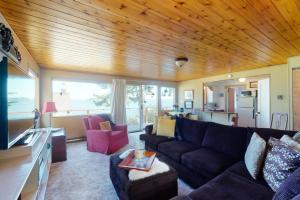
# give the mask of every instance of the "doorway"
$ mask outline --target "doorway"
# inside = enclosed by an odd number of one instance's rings
[[[154,122],[156,117],[158,113],[158,86],[154,85],[126,85],[126,114],[128,127],[128,131],[131,132],[141,131],[145,126]]]
[[[293,83],[292,92],[293,98],[292,96],[293,106],[293,130],[300,130],[300,69],[294,69],[293,72]]]
[[[261,75],[263,76],[252,77],[248,77],[236,79],[218,81],[214,82],[209,82],[204,84],[204,111],[217,112],[225,112],[225,114],[236,115],[237,121],[237,125],[243,127],[251,127],[270,128],[270,77],[267,75]],[[225,124],[230,122],[224,121],[227,119],[223,119]],[[208,93],[211,93],[211,98],[210,99]],[[210,120],[215,120],[211,118]]]
[[[238,113],[239,110],[238,109],[239,107],[238,102],[240,95],[242,91],[246,90],[246,86],[244,85],[238,85],[234,86],[228,86],[227,89],[227,109],[226,111],[230,113]]]

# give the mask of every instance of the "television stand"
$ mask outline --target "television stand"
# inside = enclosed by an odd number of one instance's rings
[[[5,181],[0,182],[0,189],[1,199],[18,200],[40,200],[44,199],[51,162],[51,151],[52,147],[51,140],[51,131],[48,129],[38,129],[38,131],[35,135],[30,143],[26,145],[12,147],[11,149],[7,150],[0,150],[0,179]]]

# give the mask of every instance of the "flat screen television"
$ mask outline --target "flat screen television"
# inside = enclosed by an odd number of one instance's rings
[[[27,135],[29,131],[34,125],[34,115],[33,111],[35,108],[35,90],[36,86],[35,82],[35,78],[30,77],[27,72],[22,71],[20,68],[6,58],[4,57],[0,65],[0,81],[1,85],[0,106],[0,130],[1,128],[0,137],[0,149],[8,149],[26,135]]]

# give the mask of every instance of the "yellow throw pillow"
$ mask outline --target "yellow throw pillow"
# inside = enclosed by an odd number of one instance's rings
[[[101,130],[107,130],[112,131],[112,129],[109,121],[104,121],[106,122],[100,122],[99,125]]]
[[[158,120],[163,118],[166,119],[171,119],[171,117],[166,115],[162,115],[164,116],[156,116],[154,120],[152,132],[152,134],[157,134],[157,132]]]
[[[175,132],[175,128],[176,120],[174,120],[166,118],[159,118],[158,120],[157,131],[157,135],[161,136],[174,137]]]

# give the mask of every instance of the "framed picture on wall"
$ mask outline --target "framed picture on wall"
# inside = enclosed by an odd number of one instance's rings
[[[184,108],[187,109],[193,109],[193,101],[184,101]]]
[[[184,99],[187,100],[193,100],[194,98],[194,91],[192,90],[185,90],[184,93]]]
[[[250,82],[250,88],[257,88],[258,86],[258,82],[256,81],[252,82]]]

